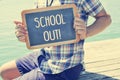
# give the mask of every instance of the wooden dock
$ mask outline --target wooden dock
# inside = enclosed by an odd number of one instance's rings
[[[120,80],[120,39],[114,39],[112,40],[107,40],[94,42],[86,43],[85,46],[85,61],[84,59],[85,63],[86,70],[85,74],[80,75],[80,76],[79,80]]]

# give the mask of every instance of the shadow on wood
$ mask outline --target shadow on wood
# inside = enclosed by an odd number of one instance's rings
[[[101,74],[89,72],[85,72],[85,74],[81,74],[78,80],[118,80],[118,79],[108,76]]]

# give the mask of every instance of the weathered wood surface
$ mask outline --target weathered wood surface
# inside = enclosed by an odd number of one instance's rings
[[[79,80],[120,80],[120,39],[115,39],[111,40],[108,40],[96,42],[86,43],[85,46],[85,61],[86,73],[81,75],[80,76]]]

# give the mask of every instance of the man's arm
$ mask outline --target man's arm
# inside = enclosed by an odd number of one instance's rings
[[[86,30],[87,31],[87,35],[85,36],[90,37],[101,32],[102,31],[107,27],[109,26],[111,22],[111,18],[110,15],[108,15],[104,9],[98,13],[95,17],[96,20],[95,21],[92,25],[88,26]]]

